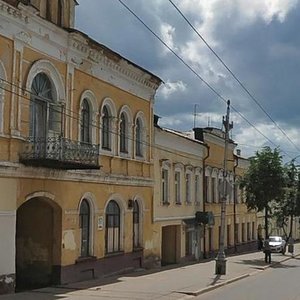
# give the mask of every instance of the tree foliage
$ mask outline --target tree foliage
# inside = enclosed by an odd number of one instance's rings
[[[274,215],[278,224],[285,232],[285,228],[289,225],[289,233],[285,233],[287,237],[292,237],[292,232],[294,217],[300,215],[300,182],[299,171],[297,166],[295,166],[294,159],[286,165],[284,169],[285,173],[285,180],[284,195],[280,201],[276,203],[275,208]]]
[[[246,192],[246,202],[249,209],[255,209],[258,211],[263,211],[267,207],[269,207],[270,202],[275,200],[276,201],[280,200],[284,192],[284,169],[282,163],[282,158],[277,148],[273,150],[269,147],[264,147],[261,152],[257,151],[255,156],[250,159],[250,166],[241,182],[241,187],[245,188]]]
[[[282,199],[284,192],[285,178],[284,174],[285,174],[282,162],[282,158],[277,148],[273,150],[269,147],[264,147],[261,151],[257,151],[254,157],[250,158],[250,164],[249,168],[241,181],[241,187],[245,189],[246,193],[246,202],[248,209],[254,209],[258,211],[265,211],[265,227],[266,239],[268,236],[268,220],[271,208],[271,204],[273,201],[278,202]]]

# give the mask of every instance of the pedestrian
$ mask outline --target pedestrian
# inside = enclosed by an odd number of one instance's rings
[[[267,263],[271,263],[271,250],[270,246],[269,241],[267,238],[264,243],[264,247],[265,261]]]

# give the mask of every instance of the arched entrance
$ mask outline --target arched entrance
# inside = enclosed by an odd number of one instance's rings
[[[16,289],[19,290],[37,288],[59,283],[60,279],[61,243],[62,215],[60,207],[52,201],[46,198],[41,197],[37,197],[27,201],[18,208],[17,213],[16,238]]]

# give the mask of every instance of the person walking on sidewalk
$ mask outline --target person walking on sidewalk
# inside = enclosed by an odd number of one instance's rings
[[[266,241],[265,239],[264,246],[265,262],[270,264],[271,262],[271,250],[268,238]]]

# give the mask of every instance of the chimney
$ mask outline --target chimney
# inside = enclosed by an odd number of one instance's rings
[[[158,115],[154,114],[154,125],[155,127],[159,127],[158,122],[160,117]]]
[[[193,128],[194,133],[194,137],[195,139],[203,142],[203,129],[201,128],[196,127],[198,128]]]

